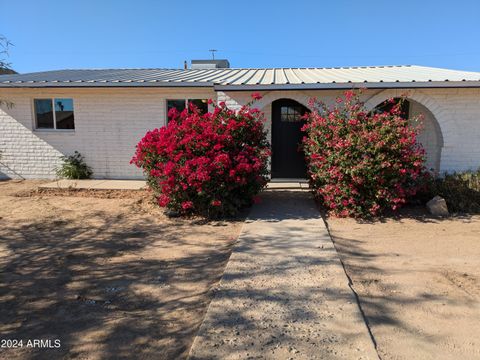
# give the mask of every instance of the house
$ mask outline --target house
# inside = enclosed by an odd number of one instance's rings
[[[0,176],[8,178],[53,178],[61,156],[79,150],[93,170],[95,178],[129,179],[142,178],[141,171],[129,163],[136,145],[146,131],[166,125],[168,107],[184,108],[188,102],[194,102],[204,111],[208,110],[207,99],[225,101],[228,107],[235,109],[249,101],[252,92],[260,92],[264,97],[254,105],[265,112],[266,124],[272,146],[272,178],[296,178],[304,176],[305,166],[297,147],[300,138],[301,114],[308,110],[308,98],[316,97],[329,104],[346,89],[364,88],[363,98],[368,108],[373,109],[389,98],[408,94],[408,115],[424,114],[424,127],[419,139],[427,150],[427,166],[439,172],[473,169],[480,167],[480,73],[416,66],[371,66],[365,67],[240,69],[230,68],[227,60],[211,61],[194,61],[191,69],[130,69],[64,70],[0,76],[0,98],[14,103],[13,107],[1,106],[0,111]]]

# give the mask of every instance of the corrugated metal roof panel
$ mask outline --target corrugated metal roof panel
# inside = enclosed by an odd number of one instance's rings
[[[367,87],[388,87],[395,83],[434,83],[429,86],[444,86],[446,82],[465,82],[463,86],[480,86],[480,73],[419,66],[397,66],[342,67],[336,68],[288,68],[242,69],[227,68],[211,69],[96,69],[88,70],[61,70],[22,74],[0,75],[0,87],[52,87],[91,86],[212,86],[223,89],[272,88],[339,88],[342,83],[346,87],[355,84],[363,84]]]

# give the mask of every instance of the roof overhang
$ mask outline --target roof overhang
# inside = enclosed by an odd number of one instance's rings
[[[175,82],[77,82],[71,81],[73,82],[26,82],[18,83],[14,82],[8,83],[0,83],[0,88],[120,88],[118,87],[129,88],[153,87],[172,88],[184,87],[191,88],[199,87],[203,88],[208,87],[212,88],[215,84],[211,83],[197,83]]]
[[[137,87],[152,88],[210,88],[219,91],[296,90],[320,90],[362,88],[380,89],[411,88],[480,88],[480,72],[453,70],[412,65],[388,66],[340,67],[328,68],[223,68],[201,69],[163,69],[159,68],[143,69],[76,69],[56,70],[24,74],[0,75],[0,87],[5,88],[116,88],[120,87],[129,88]]]
[[[397,89],[426,88],[480,88],[480,81],[430,81],[426,82],[366,82],[356,83],[352,82],[342,83],[327,83],[305,84],[286,84],[254,85],[214,85],[214,89],[217,91],[260,91],[283,90],[335,90],[358,89],[388,89],[392,88]]]
[[[21,82],[0,83],[0,88],[107,88],[207,88],[211,88],[217,91],[253,91],[294,90],[335,90],[358,89],[401,89],[424,88],[480,88],[480,81],[475,81],[468,80],[464,81],[446,81],[410,82],[354,82],[334,83],[282,84],[253,84],[229,85],[215,84],[211,82],[114,82]]]

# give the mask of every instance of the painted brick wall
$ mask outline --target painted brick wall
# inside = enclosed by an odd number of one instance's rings
[[[434,149],[431,141],[426,147],[428,151],[440,151],[440,173],[480,168],[480,89],[453,89],[369,90],[365,91],[363,98],[368,108],[372,108],[389,98],[407,94],[409,99],[426,107],[431,113],[437,122],[443,138],[443,146],[438,144],[439,149]],[[342,91],[272,91],[261,93],[264,97],[255,106],[264,111],[267,118],[267,126],[270,131],[271,123],[271,104],[274,100],[284,98],[293,99],[308,107],[309,98],[316,97],[327,103],[333,103],[335,97],[341,95]],[[218,92],[218,99],[225,102],[230,108],[237,108],[250,100],[250,92]],[[424,134],[419,138],[424,139],[432,138]],[[432,158],[429,163],[436,163]]]
[[[146,131],[164,125],[166,116],[165,100],[176,98],[216,98],[232,108],[237,108],[250,100],[250,92],[220,92],[216,94],[210,89],[181,89],[7,89],[0,89],[0,98],[5,98],[15,103],[13,108],[0,107],[0,149],[2,156],[0,167],[0,177],[51,178],[62,154],[70,154],[77,150],[85,156],[87,162],[93,169],[95,178],[142,178],[141,172],[129,163],[136,144]],[[440,158],[440,172],[479,168],[480,161],[480,89],[424,89],[408,91],[410,98],[429,109],[439,125],[443,139]],[[37,131],[33,129],[32,99],[43,97],[70,97],[74,99],[75,119],[75,132]],[[263,93],[264,98],[255,105],[264,111],[267,118],[267,129],[271,129],[271,101],[282,98],[291,98],[307,106],[309,97],[315,96],[328,103],[333,101],[340,91],[272,91]],[[400,95],[406,90],[376,90],[364,92],[367,107],[373,108],[387,98]]]
[[[9,91],[0,90],[0,97],[8,99],[15,104],[10,110],[4,106],[0,109],[0,150],[2,154],[0,169],[0,177],[19,178],[55,178],[54,168],[60,164],[59,157],[64,154],[71,154],[76,150],[85,156],[86,161],[93,169],[95,178],[118,178],[131,179],[142,178],[141,171],[129,163],[138,142],[146,131],[165,124],[166,114],[166,99],[185,98],[210,98],[216,96],[211,90],[159,89],[63,89],[59,90],[47,89],[13,89]],[[75,131],[32,130],[34,122],[32,104],[33,98],[45,98],[48,97],[68,97],[74,99],[75,122]]]

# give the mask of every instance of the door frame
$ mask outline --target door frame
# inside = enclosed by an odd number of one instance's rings
[[[307,179],[306,163],[305,166],[305,173],[303,177],[293,176],[295,177],[283,176],[276,176],[274,173],[274,163],[277,163],[278,159],[275,158],[275,140],[280,140],[276,138],[276,131],[278,131],[278,126],[276,130],[276,125],[280,120],[281,112],[280,114],[282,104],[286,104],[286,106],[293,105],[302,107],[303,111],[302,115],[311,111],[306,106],[294,99],[288,98],[280,98],[275,100],[271,104],[271,147],[272,151],[271,160],[271,179],[274,180],[284,179],[293,180],[303,180]],[[303,121],[302,125],[306,123]]]

